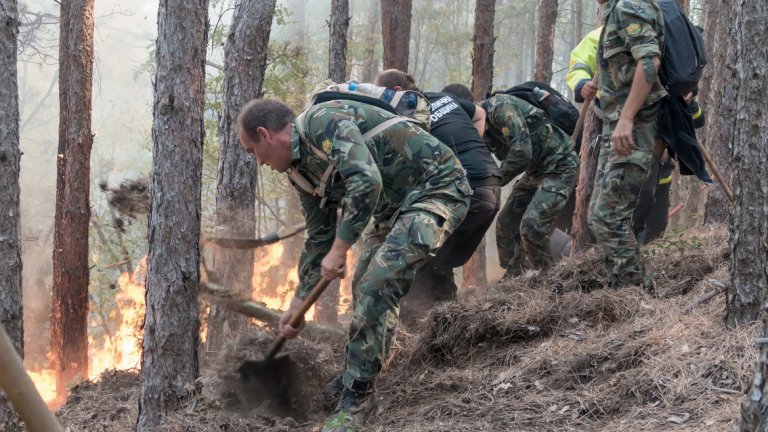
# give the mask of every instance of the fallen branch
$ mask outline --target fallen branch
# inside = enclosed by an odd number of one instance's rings
[[[279,328],[279,323],[281,312],[270,308],[265,305],[256,302],[235,297],[231,295],[231,291],[217,284],[211,283],[201,283],[200,292],[207,300],[219,306],[255,319],[262,322],[275,329]],[[301,333],[311,339],[330,341],[338,340],[344,336],[344,331],[337,328],[316,324],[308,321],[306,327]]]
[[[708,282],[715,286],[715,290],[709,292],[704,294],[685,307],[681,312],[685,315],[689,314],[694,308],[700,304],[705,302],[713,298],[718,294],[724,291],[727,286],[721,282],[713,279],[709,279]]]

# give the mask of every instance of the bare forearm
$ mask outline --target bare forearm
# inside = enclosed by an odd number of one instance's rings
[[[659,57],[653,57],[653,74],[643,68],[642,61],[638,61],[629,95],[621,112],[621,119],[626,120],[633,121],[637,113],[643,105],[651,89],[653,81],[648,78],[656,79],[656,73],[660,64]]]

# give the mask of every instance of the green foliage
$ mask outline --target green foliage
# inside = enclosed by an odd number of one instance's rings
[[[675,253],[682,255],[687,252],[693,250],[700,249],[703,245],[701,238],[695,235],[686,236],[683,230],[675,229],[667,233],[661,238],[650,243],[643,251],[644,256],[652,257],[662,254],[668,255]]]

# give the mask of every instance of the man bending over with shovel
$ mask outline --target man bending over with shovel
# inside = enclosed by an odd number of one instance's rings
[[[285,104],[274,100],[258,99],[245,104],[238,118],[240,140],[245,150],[255,156],[258,163],[288,174],[300,196],[308,234],[299,265],[299,285],[289,308],[281,318],[280,333],[289,338],[296,337],[301,329],[287,324],[301,307],[304,299],[320,278],[344,277],[347,252],[372,218],[373,229],[367,236],[352,282],[354,307],[346,351],[342,396],[322,431],[349,431],[359,427],[375,407],[373,383],[388,355],[398,319],[399,301],[407,292],[417,269],[430,258],[465,216],[471,191],[463,169],[451,150],[404,117],[400,117],[370,105],[347,100],[337,100],[313,105],[297,117]],[[342,214],[337,229],[337,211],[340,207]]]

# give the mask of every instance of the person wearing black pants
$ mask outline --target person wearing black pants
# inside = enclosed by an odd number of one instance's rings
[[[454,280],[453,269],[462,266],[471,258],[500,209],[501,173],[482,137],[485,127],[485,111],[474,103],[471,91],[462,84],[450,84],[440,92],[423,92],[430,102],[431,120],[430,133],[454,151],[466,171],[473,193],[471,197],[469,210],[464,220],[452,234],[432,259],[417,272],[409,292],[401,301],[401,321],[414,322],[438,302],[456,299],[457,286]],[[398,70],[390,69],[379,73],[374,84],[398,90],[418,90],[412,77],[406,73]]]

